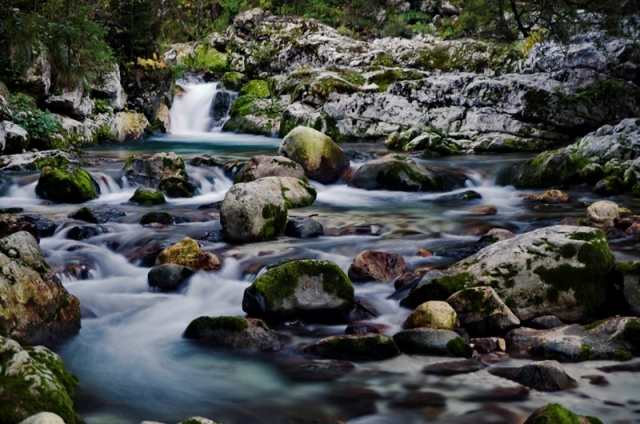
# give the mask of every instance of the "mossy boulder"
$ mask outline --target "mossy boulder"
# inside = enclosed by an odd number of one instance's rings
[[[277,351],[282,348],[282,344],[279,339],[277,333],[267,326],[265,322],[259,319],[228,316],[222,316],[213,318],[203,316],[192,321],[186,329],[184,334],[186,338],[200,341],[210,346],[233,350],[244,349],[267,351]]]
[[[212,271],[219,269],[222,265],[220,259],[215,255],[209,252],[203,251],[195,240],[187,237],[175,244],[161,251],[156,260],[156,265],[169,264],[175,264],[184,266],[195,270]]]
[[[466,289],[455,293],[447,299],[447,303],[451,305],[456,312],[461,325],[470,335],[481,337],[487,336],[502,335],[507,331],[520,325],[520,321],[504,303],[500,298],[492,287],[485,286]]]
[[[540,229],[489,245],[470,257],[456,264],[447,271],[447,275],[437,275],[424,279],[412,289],[408,298],[411,302],[434,300],[427,297],[441,294],[447,289],[461,289],[479,286],[491,286],[521,322],[545,315],[555,315],[566,322],[586,321],[595,315],[604,305],[608,288],[608,276],[614,266],[614,257],[610,250],[604,233],[594,228],[570,226],[553,226]],[[440,287],[444,290],[433,290]]]
[[[174,198],[188,198],[193,197],[196,190],[196,186],[190,180],[186,178],[176,177],[170,177],[168,178],[164,178],[159,182],[158,188],[169,197]]]
[[[407,329],[418,328],[430,328],[446,330],[453,330],[456,325],[457,316],[456,312],[447,302],[439,301],[428,301],[417,307],[408,317],[403,324],[403,328]]]
[[[150,206],[163,204],[167,203],[164,194],[159,190],[153,188],[147,187],[142,187],[135,190],[133,195],[129,200],[129,202],[134,203],[145,206]]]
[[[328,136],[318,131],[311,128],[299,126],[295,128],[285,136],[283,141],[278,151],[278,154],[286,157],[300,164],[303,168],[308,178],[312,179],[324,184],[335,183],[349,166],[349,160],[345,152]]]
[[[245,74],[235,71],[225,72],[221,78],[221,81],[226,89],[234,91],[239,91],[242,87],[244,85],[248,82],[248,78]]]
[[[489,369],[490,374],[511,380],[536,390],[551,392],[560,391],[574,388],[577,386],[577,382],[565,372],[561,365],[556,360],[549,360],[528,364],[520,368],[506,367],[502,368],[498,367]]]
[[[449,330],[426,328],[416,328],[402,331],[394,335],[393,338],[403,353],[422,355],[431,355],[461,357],[472,357],[473,351],[469,344],[455,332]]]
[[[587,416],[579,416],[571,411],[556,403],[550,403],[539,408],[530,415],[524,423],[525,424],[588,424],[602,424],[602,421],[595,417]]]
[[[256,99],[263,99],[268,98],[270,94],[269,87],[269,83],[265,80],[252,80],[240,89],[240,96],[251,96]]]
[[[356,171],[349,183],[351,186],[368,190],[416,191],[442,191],[462,188],[467,178],[462,173],[451,171],[428,169],[411,159],[401,155],[387,155],[385,157],[367,162]]]
[[[401,353],[398,347],[392,338],[388,336],[377,334],[367,334],[363,335],[355,335],[333,336],[323,339],[305,347],[304,351],[324,358],[345,360],[352,361],[362,361],[383,360],[392,358],[400,355]]]
[[[36,239],[29,233],[21,231],[0,239],[0,301],[3,305],[0,309],[0,335],[7,336],[21,343],[29,344],[50,343],[79,332],[80,327],[80,311],[78,299],[68,293],[51,269]]]
[[[73,409],[73,399],[78,387],[78,379],[72,374],[67,372],[63,363],[59,356],[42,346],[29,347],[23,348],[16,341],[0,336],[0,422],[8,424],[16,424],[33,415],[44,411],[55,413],[68,424],[74,424],[83,422]]]
[[[251,316],[277,321],[294,320],[298,319],[310,322],[331,323],[341,323],[346,322],[348,314],[352,309],[354,304],[354,289],[346,274],[335,264],[327,261],[311,260],[301,260],[289,262],[269,270],[257,278],[250,287],[245,290],[243,301],[243,310]]]
[[[306,181],[305,171],[299,164],[285,157],[279,156],[273,156],[259,155],[251,158],[238,172],[234,178],[234,183],[238,183],[254,181],[261,178],[274,176],[277,177],[292,177]]]
[[[44,199],[65,203],[81,203],[95,199],[100,195],[100,187],[91,175],[83,169],[79,168],[58,169],[49,167],[45,167],[41,173],[35,190],[37,195]]]
[[[266,190],[259,180],[253,182],[236,184],[231,187],[225,196],[220,209],[221,222],[224,238],[230,242],[239,243],[245,243],[270,240],[284,233],[287,220],[287,208],[279,183],[275,189]]]
[[[404,259],[401,255],[377,251],[366,250],[359,253],[354,259],[348,270],[348,276],[353,281],[375,281],[390,282],[405,272],[407,267]]]

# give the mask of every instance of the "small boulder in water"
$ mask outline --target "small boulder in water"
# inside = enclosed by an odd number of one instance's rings
[[[69,203],[81,203],[95,199],[100,195],[100,187],[89,173],[80,168],[70,169],[60,169],[45,167],[42,172],[39,179],[35,190],[37,195],[41,198],[58,202]]]
[[[175,222],[175,218],[170,214],[166,212],[148,212],[142,216],[140,220],[140,224],[144,226],[149,225],[155,224],[164,225],[170,225]]]
[[[554,189],[545,191],[542,195],[530,194],[524,197],[524,201],[535,202],[552,204],[563,203],[567,203],[571,201],[570,196],[566,193],[560,190]]]
[[[148,187],[142,187],[137,189],[129,200],[130,202],[145,206],[150,206],[163,204],[167,203],[164,194],[160,191],[156,189]]]
[[[67,233],[66,238],[73,240],[83,240],[98,236],[109,231],[104,227],[96,225],[81,225],[71,228]]]
[[[594,417],[587,417],[579,416],[571,411],[556,403],[552,403],[541,407],[528,417],[524,424],[547,424],[551,423],[574,424],[602,424],[602,421]]]
[[[147,277],[149,286],[156,288],[162,291],[171,291],[176,290],[191,277],[195,273],[192,269],[181,265],[173,264],[164,264],[155,267],[150,270]]]
[[[166,193],[169,197],[192,197],[195,191],[195,186],[191,181],[185,169],[184,159],[172,152],[166,153],[162,152],[154,155],[148,159],[144,159],[140,156],[133,156],[128,158],[123,169],[125,177],[132,183],[159,189]]]
[[[332,336],[318,341],[304,348],[304,351],[319,356],[327,358],[357,361],[384,360],[392,358],[400,355],[401,353],[396,344],[392,338],[384,335],[374,334],[359,335]]]
[[[259,155],[251,158],[240,170],[236,175],[234,179],[234,183],[247,182],[254,181],[261,178],[273,176],[280,177],[292,177],[303,180],[306,180],[305,172],[301,165],[283,156],[273,156]]]
[[[447,330],[424,328],[417,328],[402,331],[394,335],[393,338],[402,351],[409,354],[428,355],[435,355],[459,357],[471,357],[473,352],[472,349],[466,341],[455,332]]]
[[[406,271],[406,264],[404,258],[400,255],[377,251],[366,250],[357,254],[348,270],[349,278],[353,281],[374,281],[391,282]]]
[[[172,246],[161,251],[156,260],[156,265],[171,263],[184,266],[195,270],[210,271],[214,271],[218,269],[222,266],[220,259],[215,255],[209,252],[203,251],[195,240],[187,237]]]
[[[330,184],[336,182],[342,174],[349,166],[349,159],[344,151],[328,136],[318,131],[311,128],[299,126],[295,128],[285,136],[279,149],[278,153],[300,164],[304,170],[308,178],[312,179],[324,184]]]
[[[108,206],[95,206],[93,207],[84,207],[76,211],[69,216],[70,218],[84,221],[96,224],[102,224],[127,215],[122,210]]]
[[[403,328],[407,329],[424,327],[447,330],[454,330],[457,318],[456,312],[447,302],[439,301],[428,301],[418,306],[408,317],[403,324]]]
[[[285,235],[298,238],[311,238],[320,236],[324,234],[324,228],[321,223],[309,217],[291,217],[288,221],[285,230]]]
[[[48,237],[53,235],[58,227],[56,223],[49,219],[39,215],[24,215],[24,218],[28,220],[34,224],[38,230],[40,237]]]
[[[245,291],[242,306],[244,311],[252,316],[279,321],[292,320],[303,320],[311,322],[330,323],[341,323],[346,322],[348,314],[352,309],[354,304],[354,288],[345,274],[337,265],[327,261],[311,260],[302,260],[289,262],[269,270],[257,278]]]
[[[203,316],[192,321],[184,332],[185,338],[198,340],[211,346],[216,347],[235,350],[240,349],[248,349],[266,351],[277,351],[281,349],[282,345],[276,333],[266,325],[263,321],[259,319],[224,316],[212,318]]]
[[[562,367],[557,361],[549,360],[529,364],[519,368],[491,368],[488,373],[514,381],[518,383],[536,390],[552,392],[565,390],[573,388],[577,386],[576,381],[566,373]]]
[[[589,206],[586,212],[586,216],[588,223],[595,227],[602,228],[606,228],[613,227],[619,219],[619,209],[616,203],[609,201],[598,201]]]

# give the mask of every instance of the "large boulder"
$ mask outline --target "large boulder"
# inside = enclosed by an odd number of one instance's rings
[[[295,128],[285,136],[278,153],[300,164],[309,178],[324,184],[335,183],[349,166],[349,160],[345,152],[328,136],[318,131],[311,128],[299,126]]]
[[[179,265],[190,268],[194,270],[212,271],[219,269],[222,265],[220,259],[215,255],[209,252],[203,251],[195,240],[187,237],[177,243],[161,251],[156,260],[156,265],[171,264]]]
[[[44,199],[67,203],[81,203],[98,198],[101,191],[99,186],[92,176],[87,172],[80,168],[74,168],[58,169],[49,167],[45,167],[42,171],[35,189],[37,195]]]
[[[26,130],[11,121],[2,121],[0,124],[0,142],[3,154],[14,154],[21,153],[29,147],[30,136]]]
[[[277,334],[271,329],[260,319],[225,316],[212,318],[203,316],[192,321],[184,332],[185,338],[197,340],[214,347],[236,350],[241,349],[248,349],[266,351],[277,351],[282,348],[282,344],[279,339]]]
[[[125,161],[124,174],[129,182],[148,187],[160,189],[169,197],[192,197],[195,191],[196,187],[191,181],[186,171],[184,161],[181,157],[172,152],[167,153],[163,152],[154,154],[151,158],[145,159],[140,156],[131,156]]]
[[[404,259],[401,255],[377,251],[366,250],[359,253],[354,259],[348,270],[348,276],[353,281],[374,281],[391,282],[406,271],[406,263]]]
[[[349,184],[354,187],[370,190],[415,191],[442,191],[462,188],[467,178],[464,174],[451,171],[435,171],[427,168],[407,157],[398,155],[389,155],[366,163],[355,172]]]
[[[23,348],[16,341],[0,336],[0,422],[8,424],[17,424],[35,414],[45,411],[56,414],[68,424],[74,424],[84,422],[73,410],[73,399],[78,387],[78,379],[72,374],[66,371],[64,364],[60,357],[46,348],[39,346]]]
[[[560,391],[573,388],[577,386],[577,382],[565,372],[561,365],[557,361],[551,360],[528,364],[519,368],[506,367],[504,368],[490,368],[488,373],[517,382],[525,386],[541,391],[550,391],[548,392]]]
[[[509,330],[520,325],[520,321],[498,296],[493,288],[488,286],[465,289],[455,293],[447,299],[447,303],[451,305],[456,312],[461,326],[470,334],[476,336],[500,335]]]
[[[252,316],[278,321],[301,319],[305,321],[314,322],[340,323],[345,322],[354,304],[354,288],[344,272],[335,264],[327,261],[309,260],[302,260],[289,262],[269,270],[256,278],[252,285],[245,290],[243,301],[243,310]]]
[[[320,340],[304,348],[304,351],[324,358],[348,360],[351,361],[361,361],[382,360],[392,358],[400,355],[401,353],[398,347],[392,338],[388,336],[377,334],[367,334],[363,335],[355,335],[333,336]]]
[[[254,181],[261,178],[274,176],[277,177],[293,177],[301,180],[306,179],[304,170],[301,165],[285,157],[279,156],[273,156],[259,155],[251,158],[238,172],[234,178],[234,183]]]
[[[80,328],[80,311],[78,299],[67,292],[46,261],[43,253],[35,238],[29,233],[21,231],[0,239],[0,301],[3,306],[0,310],[0,334],[7,335],[19,342],[28,344],[49,343],[78,332]]]
[[[280,187],[276,190],[265,190],[263,185],[258,181],[247,183],[241,183],[233,185],[226,194],[220,209],[220,218],[224,236],[226,240],[237,243],[244,243],[269,240],[283,234],[287,221],[287,208]]]
[[[555,315],[564,321],[572,322],[587,320],[604,304],[608,287],[607,278],[614,265],[614,258],[608,246],[605,235],[599,229],[571,226],[552,226],[523,234],[511,239],[497,242],[484,248],[477,253],[456,264],[444,273],[431,271],[413,288],[403,303],[409,306],[432,300],[443,300],[456,292],[465,288],[480,286],[490,286],[520,320],[526,321],[543,315]]]

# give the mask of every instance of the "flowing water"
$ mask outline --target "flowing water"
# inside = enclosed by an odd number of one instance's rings
[[[294,381],[283,372],[287,359],[301,356],[300,347],[323,336],[343,333],[345,326],[283,325],[277,329],[287,347],[281,352],[269,354],[230,352],[204,347],[181,338],[190,321],[200,316],[244,315],[241,306],[243,291],[266,266],[297,258],[330,259],[346,270],[356,254],[366,248],[402,254],[412,270],[421,265],[452,263],[446,255],[423,258],[415,254],[420,247],[443,253],[475,242],[483,229],[500,226],[518,233],[553,224],[566,216],[583,216],[584,210],[578,203],[597,199],[589,192],[573,191],[574,204],[544,207],[522,203],[520,190],[495,185],[496,174],[525,158],[519,155],[473,156],[424,161],[430,165],[462,167],[469,177],[468,186],[484,198],[467,203],[447,197],[453,193],[406,193],[358,190],[341,184],[323,186],[314,182],[319,197],[311,207],[289,211],[291,217],[315,214],[326,230],[326,236],[309,240],[282,237],[275,241],[236,246],[222,242],[217,210],[197,208],[223,199],[232,182],[222,169],[186,166],[189,174],[198,184],[198,193],[193,199],[172,199],[160,209],[185,218],[184,223],[163,227],[143,227],[137,222],[148,209],[126,203],[134,190],[121,174],[125,158],[135,153],[147,156],[159,151],[175,151],[186,160],[203,153],[230,160],[245,160],[256,154],[275,154],[281,139],[198,131],[188,136],[175,134],[132,143],[89,149],[88,156],[103,158],[99,165],[88,169],[101,183],[102,195],[88,205],[110,205],[127,212],[120,221],[100,225],[101,234],[79,241],[68,238],[69,229],[86,224],[66,217],[79,206],[50,204],[35,196],[36,173],[16,174],[13,185],[0,201],[0,207],[23,207],[26,213],[38,213],[60,224],[54,236],[41,239],[41,247],[67,289],[81,300],[83,318],[81,332],[55,348],[82,383],[77,408],[88,424],[134,424],[148,419],[171,423],[199,414],[226,424],[245,423],[289,423],[293,420],[333,417],[352,423],[521,423],[536,407],[555,401],[581,414],[599,416],[605,423],[639,423],[638,380],[631,372],[608,375],[611,385],[605,388],[588,384],[581,376],[600,373],[595,369],[604,362],[565,364],[566,371],[580,382],[578,389],[552,394],[532,391],[526,399],[511,402],[493,390],[515,388],[519,385],[483,372],[451,377],[426,376],[419,372],[425,365],[448,360],[435,357],[403,355],[388,361],[357,363],[354,371],[334,382]],[[151,290],[147,284],[151,253],[186,236],[200,240],[204,249],[225,259],[221,271],[197,273],[180,293],[165,294]],[[410,312],[388,298],[394,291],[392,285],[380,283],[356,285],[356,295],[373,305],[380,315],[373,321],[389,325],[393,335]],[[396,401],[427,391],[446,395],[446,406],[407,407]],[[612,244],[618,258],[636,258],[637,246],[631,241]],[[467,208],[488,204],[499,208],[496,216],[478,216],[464,212]],[[385,153],[384,145],[366,143],[342,146],[365,153]],[[632,200],[622,197],[613,200],[634,210]],[[507,359],[500,365],[519,366],[527,361]]]

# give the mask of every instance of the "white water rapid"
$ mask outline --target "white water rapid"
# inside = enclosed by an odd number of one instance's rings
[[[214,132],[220,132],[224,123],[228,118],[228,114],[234,94],[228,91],[218,90],[218,83],[190,82],[180,79],[176,84],[182,89],[181,93],[175,95],[170,112],[170,132],[174,135],[195,135]]]

